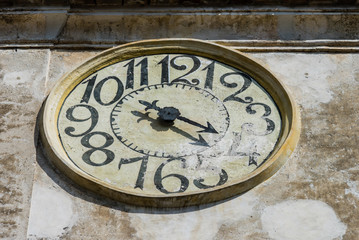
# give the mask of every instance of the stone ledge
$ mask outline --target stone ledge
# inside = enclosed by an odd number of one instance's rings
[[[219,40],[212,42],[231,47],[242,52],[309,52],[336,53],[359,53],[359,41],[293,41],[233,41]],[[0,44],[0,49],[56,49],[79,50],[103,50],[127,43],[128,42],[99,43],[95,44],[77,43],[39,43],[36,42],[32,43],[25,43],[21,44],[11,43],[4,43]]]
[[[351,6],[359,4],[357,0],[291,0],[116,0],[45,0],[0,0],[0,6],[18,7],[19,6],[58,6],[81,7],[96,7],[94,8],[114,6],[117,7],[157,7],[161,6],[180,7],[190,7],[197,6],[201,7],[218,6],[222,7],[229,6],[288,6],[292,7],[297,6]]]
[[[4,9],[0,13],[0,48],[94,48],[106,48],[132,41],[147,39],[187,37],[219,42],[245,51],[329,51],[337,52],[357,51],[359,35],[359,9],[296,9],[280,8],[275,11],[267,9],[217,9],[211,8],[199,9],[195,8],[187,9],[174,9],[170,11],[163,9],[140,10],[135,9],[123,11],[85,10],[74,10],[63,8],[46,8],[35,11],[8,11]]]

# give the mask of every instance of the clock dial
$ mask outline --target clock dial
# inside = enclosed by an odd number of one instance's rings
[[[61,150],[53,150],[66,166],[60,164],[61,168],[72,169],[86,181],[95,183],[105,190],[112,189],[110,195],[118,195],[120,199],[125,201],[129,197],[145,197],[148,203],[136,203],[140,205],[173,206],[182,206],[211,201],[202,200],[171,204],[167,202],[157,203],[149,199],[172,199],[168,202],[176,202],[177,197],[203,194],[226,187],[237,186],[243,181],[257,175],[268,167],[273,166],[271,158],[281,147],[288,133],[288,118],[283,118],[281,111],[283,99],[275,100],[260,82],[266,86],[280,91],[281,85],[274,81],[272,86],[262,80],[258,81],[248,72],[226,63],[225,58],[218,57],[210,57],[206,51],[175,51],[171,48],[139,52],[124,49],[125,54],[99,58],[101,62],[90,66],[98,66],[93,70],[84,70],[83,74],[73,74],[72,81],[65,78],[68,87],[58,86],[59,92],[56,96],[59,100],[56,108],[49,108],[56,113],[51,115],[56,123],[54,131],[58,137],[57,147]],[[215,47],[210,44],[195,41],[197,44]],[[190,47],[187,42],[180,44]],[[229,52],[235,56],[239,53]],[[218,196],[210,199],[222,198]]]
[[[217,98],[208,91],[191,85],[176,83],[172,84],[164,83],[163,84],[151,85],[141,88],[126,95],[116,104],[111,114],[111,121],[112,129],[117,138],[125,145],[131,149],[139,153],[156,157],[168,158],[188,156],[205,151],[212,147],[224,137],[229,125],[229,115],[222,101]]]
[[[156,172],[161,169],[161,175],[180,174],[189,181],[184,192],[190,193],[199,190],[194,182],[200,177],[207,186],[216,186],[221,174],[226,176],[226,182],[234,181],[252,172],[265,161],[273,150],[280,135],[281,121],[277,106],[268,93],[248,74],[220,62],[199,56],[178,54],[162,54],[129,59],[103,68],[82,80],[66,98],[59,114],[58,129],[64,149],[71,160],[87,173],[94,177],[119,187],[149,193],[179,192],[182,185],[176,177],[165,179],[163,185],[163,191],[159,190],[155,180]],[[137,174],[144,178],[139,187],[137,179],[131,179]],[[144,62],[148,63],[146,68],[134,67]],[[165,81],[163,78],[164,66],[167,71]],[[146,85],[142,79],[145,73]],[[163,64],[164,59],[169,63]]]

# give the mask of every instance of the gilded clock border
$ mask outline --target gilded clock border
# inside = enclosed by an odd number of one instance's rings
[[[180,207],[203,204],[222,200],[246,191],[254,187],[270,177],[282,166],[293,151],[299,139],[301,126],[299,110],[286,88],[272,73],[249,57],[227,47],[199,40],[189,39],[159,39],[155,40],[148,40],[126,44],[105,51],[84,63],[76,69],[61,78],[50,93],[42,110],[41,116],[40,133],[44,151],[47,156],[54,164],[58,168],[70,178],[80,185],[95,192],[126,203],[142,206],[161,207]],[[95,178],[77,168],[67,156],[61,144],[57,130],[57,116],[66,97],[78,83],[95,72],[114,63],[128,59],[145,55],[161,54],[172,53],[192,54],[213,59],[248,73],[269,93],[277,105],[281,115],[282,125],[281,134],[273,151],[267,161],[244,178],[234,183],[216,187],[211,189],[188,194],[173,194],[169,196],[157,195],[137,194],[114,187],[105,182]]]

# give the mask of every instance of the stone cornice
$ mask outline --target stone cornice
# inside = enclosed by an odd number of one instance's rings
[[[74,9],[63,7],[47,7],[34,9],[27,8],[17,9],[0,9],[0,48],[42,48],[65,49],[104,49],[128,42],[145,39],[180,37],[203,39],[233,47],[241,51],[250,52],[284,51],[293,52],[359,52],[359,8],[278,8],[274,9],[264,8],[181,8],[170,9],[166,8],[159,8],[113,9],[109,10],[101,9]]]

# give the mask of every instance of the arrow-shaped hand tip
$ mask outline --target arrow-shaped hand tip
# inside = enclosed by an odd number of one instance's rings
[[[196,132],[202,132],[213,133],[218,134],[218,133],[211,124],[207,121],[207,127],[202,130]]]
[[[210,147],[208,143],[204,140],[202,136],[199,134],[199,138],[195,140],[197,141],[190,144],[194,145],[198,145],[208,147]]]

